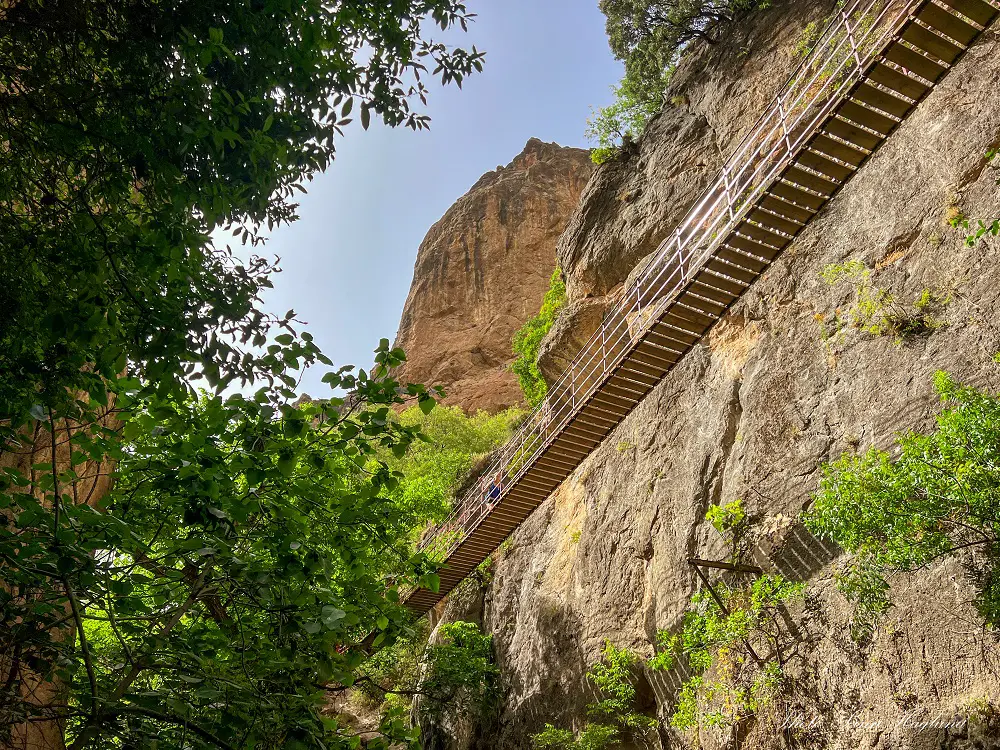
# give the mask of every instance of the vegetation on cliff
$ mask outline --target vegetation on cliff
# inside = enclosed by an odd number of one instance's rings
[[[842,284],[850,286],[854,292],[854,300],[846,311],[836,310],[830,320],[818,313],[816,318],[821,327],[821,338],[831,347],[850,328],[858,329],[872,336],[891,336],[899,344],[942,328],[946,324],[938,317],[951,301],[950,296],[942,292],[925,288],[910,305],[902,302],[888,290],[874,285],[870,268],[857,259],[838,264],[827,265],[820,278],[832,288]]]
[[[538,315],[530,319],[515,333],[512,343],[513,352],[517,357],[510,367],[518,377],[518,381],[528,405],[532,407],[538,406],[544,399],[547,393],[547,385],[538,366],[538,355],[542,341],[554,323],[558,313],[566,299],[566,290],[561,271],[557,266],[550,280],[550,287],[544,296],[542,305]]]
[[[787,580],[779,575],[755,573],[752,568],[745,568],[729,580],[706,585],[692,596],[678,633],[660,630],[657,635],[657,652],[647,665],[654,670],[668,670],[678,666],[685,667],[689,675],[682,684],[670,722],[676,730],[697,732],[706,729],[728,729],[750,720],[774,702],[783,687],[787,631],[782,625],[781,610],[786,603],[802,596],[806,584]],[[729,547],[731,563],[740,565],[749,554],[750,520],[742,501],[738,499],[732,502],[711,507],[705,516]]]
[[[1000,218],[994,218],[980,219],[973,221],[960,212],[951,219],[952,226],[963,228],[967,233],[966,240],[967,246],[973,247],[985,238],[1000,236]],[[1000,169],[1000,150],[992,149],[985,155],[986,163],[995,170]],[[996,184],[1000,187],[1000,178]]]
[[[1000,398],[956,383],[943,372],[935,377],[935,386],[946,406],[937,418],[937,428],[926,434],[912,432],[898,438],[898,451],[891,453],[875,449],[861,455],[847,454],[827,466],[813,504],[805,516],[806,526],[820,537],[832,540],[856,556],[838,581],[841,589],[856,606],[853,628],[858,637],[868,636],[891,605],[889,580],[892,575],[919,570],[940,559],[963,555],[977,593],[974,604],[988,625],[1000,627],[1000,506],[997,502],[1000,479]]]
[[[392,492],[395,503],[420,517],[437,521],[442,520],[452,508],[456,493],[492,451],[506,442],[514,428],[524,416],[522,410],[510,409],[494,414],[481,411],[469,417],[460,407],[439,406],[426,413],[416,406],[403,411],[398,420],[405,428],[419,430],[420,439],[398,455],[386,450],[381,451],[378,458],[397,475],[398,483]]]
[[[620,85],[614,88],[615,100],[611,105],[597,110],[588,124],[587,134],[594,144],[593,158],[596,163],[602,163],[618,154],[623,143],[638,138],[648,122],[662,107],[664,93],[672,72],[683,54],[692,42],[699,41],[714,44],[718,42],[720,30],[740,14],[769,6],[770,0],[600,0],[599,5],[607,20],[606,28],[610,46],[614,55],[625,63],[625,75]]]
[[[587,706],[588,721],[578,733],[547,724],[542,732],[532,736],[533,746],[539,750],[598,750],[615,746],[629,739],[636,739],[641,743],[658,723],[655,719],[640,713],[636,707],[637,692],[635,683],[641,660],[633,650],[605,641],[601,660],[588,670],[587,676],[599,693],[600,698]]]
[[[439,723],[447,717],[485,716],[495,708],[501,694],[499,670],[493,656],[492,636],[484,634],[476,623],[457,620],[441,624],[429,643],[426,628],[418,626],[411,637],[399,640],[393,647],[382,650],[368,660],[356,685],[359,692],[386,714],[392,714],[395,708],[407,706],[415,699],[421,721]]]
[[[717,583],[713,592],[703,588],[692,597],[679,634],[662,631],[658,634],[658,653],[650,662],[651,669],[670,669],[680,663],[685,664],[692,674],[682,685],[670,723],[674,728],[684,731],[730,728],[750,719],[774,702],[784,680],[782,657],[785,634],[781,628],[780,609],[787,602],[802,595],[806,584],[788,581],[778,575],[763,575],[746,584]],[[752,640],[764,644],[764,657],[760,656],[751,644]]]

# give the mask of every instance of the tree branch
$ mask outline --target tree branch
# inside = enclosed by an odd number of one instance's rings
[[[91,658],[90,651],[83,624],[78,600],[68,580],[64,578],[63,582],[70,604],[79,635],[81,651],[86,669],[91,695],[91,715],[96,716],[98,709],[98,686]]]

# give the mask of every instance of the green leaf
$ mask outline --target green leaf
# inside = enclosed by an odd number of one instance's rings
[[[331,605],[327,605],[322,608],[322,623],[329,629],[334,629],[341,620],[345,619],[347,613],[343,610]]]

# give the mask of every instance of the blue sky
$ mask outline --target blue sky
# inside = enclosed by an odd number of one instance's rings
[[[300,201],[300,221],[274,231],[263,252],[281,257],[282,272],[264,301],[278,315],[293,307],[323,351],[337,363],[367,366],[380,337],[393,339],[410,283],[417,249],[427,230],[484,173],[510,161],[531,137],[573,146],[587,146],[583,134],[591,106],[606,105],[611,99],[610,86],[621,78],[622,68],[609,53],[597,0],[467,0],[468,9],[479,16],[461,41],[487,52],[485,71],[467,80],[463,87],[433,88],[427,109],[432,121],[430,131],[393,130],[373,124],[368,132],[351,128],[339,145],[336,161],[328,172],[315,178]],[[325,393],[317,372],[306,376],[301,389],[318,397]]]

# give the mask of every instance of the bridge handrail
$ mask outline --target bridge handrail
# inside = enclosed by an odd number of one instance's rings
[[[785,167],[811,137],[913,11],[928,0],[853,0],[828,23],[813,49],[726,162],[719,177],[702,194],[677,227],[644,262],[641,269],[598,328],[551,388],[545,400],[529,415],[445,521],[427,532],[420,548],[435,558],[445,559],[477,527],[566,426],[649,327],[656,324],[660,312],[744,220],[758,197],[776,182]]]

